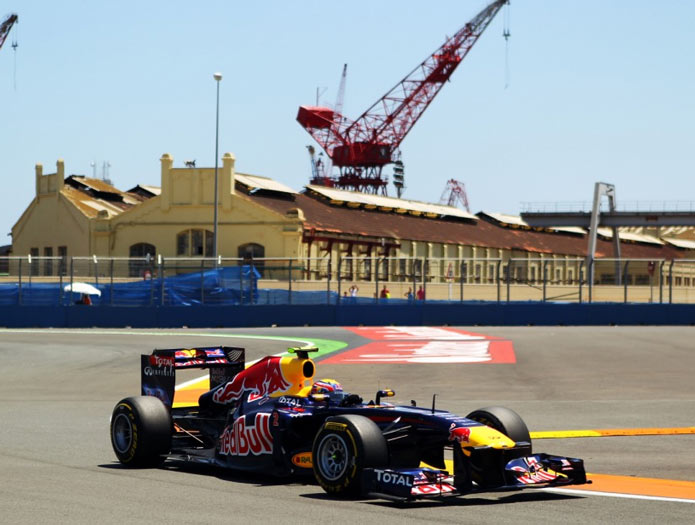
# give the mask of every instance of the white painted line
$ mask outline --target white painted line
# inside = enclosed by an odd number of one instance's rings
[[[61,334],[108,335],[144,335],[165,336],[188,337],[192,336],[199,337],[232,338],[251,339],[298,342],[305,346],[314,344],[312,341],[280,336],[251,335],[197,332],[163,332],[120,330],[108,330],[76,329],[70,330],[60,329],[56,330],[50,329],[0,329],[0,333],[19,333],[34,334],[38,333]],[[204,375],[184,382],[176,386],[175,390],[182,389],[202,381],[208,379],[209,375]],[[246,363],[246,367],[253,365],[261,359],[257,359]],[[273,356],[281,356],[285,354],[284,351]]]
[[[695,500],[679,498],[672,498],[653,496],[628,494],[604,492],[588,490],[579,490],[559,488],[546,488],[541,490],[549,492],[587,496],[595,495],[599,496],[630,499],[635,499],[657,501],[687,503],[695,503]]]
[[[228,338],[259,339],[285,341],[292,341],[310,345],[315,343],[311,341],[281,336],[232,334],[220,333],[196,332],[172,332],[162,331],[160,332],[144,330],[140,331],[131,329],[113,330],[87,329],[16,329],[0,328],[0,333],[35,334],[56,334],[79,335],[129,335],[152,336],[193,337]]]

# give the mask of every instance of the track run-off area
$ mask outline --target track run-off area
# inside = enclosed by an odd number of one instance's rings
[[[377,327],[326,328],[298,327],[290,328],[191,330],[30,330],[0,329],[0,473],[0,517],[7,523],[66,522],[252,522],[266,519],[283,523],[302,523],[316,519],[364,523],[443,522],[510,523],[541,516],[545,522],[584,523],[588,522],[639,523],[689,522],[695,510],[695,389],[691,384],[695,361],[694,328],[687,327]],[[315,484],[178,466],[130,471],[117,464],[109,442],[108,421],[115,402],[140,392],[139,355],[155,348],[182,348],[217,345],[244,346],[248,361],[283,353],[291,346],[316,345],[317,378],[336,378],[347,390],[371,399],[378,388],[393,388],[396,404],[430,405],[434,393],[438,407],[463,415],[483,406],[504,405],[516,411],[527,421],[536,451],[583,458],[593,484],[563,488],[468,496],[445,502],[425,501],[402,507],[380,500],[333,501]],[[175,403],[193,403],[208,384],[199,371],[180,375]]]

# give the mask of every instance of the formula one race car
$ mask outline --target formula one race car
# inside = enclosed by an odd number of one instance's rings
[[[560,486],[587,483],[583,460],[532,452],[531,438],[523,420],[513,411],[499,406],[475,410],[464,418],[434,407],[396,406],[381,401],[395,393],[388,389],[378,391],[373,401],[365,402],[358,395],[346,393],[334,379],[314,381],[315,363],[308,357],[313,348],[290,349],[290,357],[266,357],[245,368],[245,349],[228,347],[158,350],[141,357],[142,396],[125,398],[113,410],[110,427],[112,445],[119,462],[130,467],[157,466],[165,460],[177,460],[278,476],[312,474],[326,492],[336,496],[376,496],[400,501],[534,487]],[[210,372],[210,389],[200,396],[197,407],[173,407],[176,369],[207,368]],[[446,457],[451,457],[448,471]]]

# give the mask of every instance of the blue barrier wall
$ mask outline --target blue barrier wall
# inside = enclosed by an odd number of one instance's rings
[[[296,326],[415,325],[486,325],[490,326],[559,325],[695,325],[695,304],[617,304],[613,303],[571,304],[536,303],[423,303],[385,305],[372,304],[310,305],[275,305],[162,307],[58,306],[0,306],[0,327],[34,327],[75,328],[104,327],[162,328],[186,327],[233,327]]]

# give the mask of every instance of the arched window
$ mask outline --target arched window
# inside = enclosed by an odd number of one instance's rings
[[[130,249],[129,253],[131,258],[146,258],[149,256],[150,261],[144,260],[131,260],[129,263],[129,273],[130,277],[145,277],[148,271],[152,276],[152,269],[154,262],[154,258],[156,253],[156,249],[154,245],[147,243],[137,243],[130,246]]]
[[[177,256],[188,257],[214,257],[213,250],[213,232],[208,230],[196,229],[190,229],[179,233],[177,236]]]
[[[249,243],[238,246],[238,257],[244,260],[244,264],[248,264],[252,260],[255,269],[259,272],[262,278],[264,271],[264,261],[259,261],[255,259],[261,259],[265,257],[265,251],[264,246],[256,243]]]
[[[264,246],[256,243],[247,243],[239,246],[238,251],[238,257],[244,259],[248,259],[253,258],[253,259],[265,257],[265,253]]]

